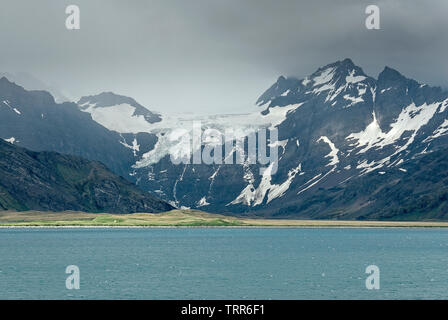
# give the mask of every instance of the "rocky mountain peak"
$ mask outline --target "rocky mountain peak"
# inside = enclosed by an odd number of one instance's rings
[[[321,97],[325,96],[325,101],[333,103],[335,98],[341,95],[353,98],[351,102],[358,101],[354,95],[358,95],[357,90],[362,93],[367,91],[367,84],[371,84],[375,80],[367,76],[360,67],[355,65],[352,60],[346,59],[334,62],[319,68],[312,74],[301,80],[295,77],[290,77],[286,78],[282,76],[266,91],[261,95],[257,102],[258,106],[267,105],[268,107],[283,106],[299,103],[308,100],[312,97]]]
[[[80,109],[90,113],[94,112],[94,109],[119,106],[133,108],[133,116],[143,116],[148,123],[152,123],[159,122],[161,119],[160,115],[156,113],[151,111],[137,102],[135,99],[122,95],[116,94],[112,92],[103,92],[96,95],[86,96],[82,97],[77,103]]]
[[[394,69],[387,66],[383,69],[383,71],[379,74],[378,78],[378,82],[381,83],[385,84],[394,83],[401,81],[405,81],[408,79],[401,74],[401,73]]]

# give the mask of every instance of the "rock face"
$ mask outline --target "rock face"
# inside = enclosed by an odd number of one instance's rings
[[[448,141],[448,92],[407,78],[392,68],[386,66],[377,78],[367,75],[348,58],[321,67],[304,79],[280,77],[256,102],[260,109],[251,114],[188,118],[187,116],[169,117],[148,111],[132,99],[110,93],[83,98],[76,104],[55,104],[50,95],[44,92],[26,91],[4,79],[0,79],[0,138],[37,151],[48,150],[71,154],[103,162],[115,172],[138,184],[142,188],[178,207],[184,206],[219,213],[293,218],[370,219],[448,219],[445,205],[448,188],[445,182]],[[236,129],[244,146],[248,143],[247,136],[261,128],[278,128],[278,159],[267,165],[254,164],[246,160],[238,164],[174,164],[171,156],[182,154],[185,149],[170,138],[179,134],[181,129],[190,133],[194,121],[201,121],[204,129]],[[198,150],[203,151],[209,142],[203,141]],[[235,157],[236,148],[230,156]]]
[[[52,151],[79,156],[91,160],[101,161],[118,174],[125,176],[129,173],[129,167],[134,163],[134,156],[132,150],[119,142],[125,140],[119,134],[108,130],[91,119],[90,115],[79,110],[77,105],[73,103],[67,103],[57,104],[49,93],[44,91],[28,91],[4,78],[0,78],[0,137],[4,139],[14,139],[14,143],[18,145],[34,151]]]
[[[62,90],[54,86],[49,85],[37,78],[31,74],[24,72],[14,73],[0,72],[0,78],[4,77],[13,82],[23,87],[27,90],[44,90],[50,92],[57,102],[60,103],[70,101],[69,97],[70,95],[66,93]]]
[[[83,97],[77,102],[80,110],[91,115],[92,119],[105,128],[110,130],[110,134],[115,140],[119,134],[119,143],[123,146],[127,148],[132,152],[134,161],[140,158],[146,153],[153,149],[157,141],[156,135],[150,132],[153,124],[161,121],[160,115],[145,108],[132,98],[115,94],[111,92],[104,92],[97,95]],[[124,174],[128,176],[130,170],[128,162],[128,169]]]
[[[412,161],[407,162],[398,167],[387,167],[378,172],[372,172],[349,181],[341,183],[329,188],[320,188],[311,192],[300,198],[289,201],[287,205],[276,211],[274,217],[295,217],[299,211],[301,217],[313,219],[357,219],[362,220],[366,219],[385,220],[418,220],[427,219],[448,220],[448,160],[445,149],[418,156]]]
[[[257,115],[237,116],[201,120],[207,127],[222,129],[227,122],[240,127],[248,123],[263,127],[276,126],[279,134],[279,145],[278,171],[272,175],[268,169],[263,175],[259,174],[260,165],[246,162],[239,165],[173,164],[169,157],[177,151],[162,134],[168,135],[170,131],[163,125],[166,121],[163,117],[156,130],[148,129],[159,137],[156,147],[138,160],[132,174],[137,177],[140,186],[179,206],[198,208],[213,212],[280,217],[355,219],[447,218],[442,204],[445,192],[443,173],[438,175],[441,179],[438,184],[428,181],[432,170],[443,170],[448,139],[448,93],[407,78],[387,66],[377,79],[367,75],[348,58],[322,67],[304,79],[280,77],[256,102],[264,109]],[[188,127],[190,123],[180,121],[171,127]],[[421,166],[429,161],[432,166],[438,163],[438,168]]]
[[[257,104],[263,107],[259,121],[266,119],[282,110],[286,110],[285,117],[274,122],[279,134],[279,150],[278,169],[276,174],[258,174],[260,166],[246,163],[239,165],[173,165],[167,155],[158,161],[137,166],[134,174],[140,177],[139,184],[148,190],[157,191],[160,196],[177,204],[214,212],[296,218],[369,219],[422,219],[429,218],[448,219],[444,202],[447,187],[444,182],[446,154],[448,143],[448,93],[438,88],[431,87],[407,78],[387,66],[377,79],[367,75],[348,58],[320,68],[305,79],[286,78],[282,77],[258,99]],[[257,122],[249,115],[247,122]],[[430,174],[435,174],[439,180],[432,179]]]
[[[7,210],[35,210],[52,211],[75,210],[90,212],[124,213],[145,212],[158,212],[171,210],[173,207],[141,190],[127,180],[112,173],[101,163],[87,160],[73,156],[63,155],[53,152],[34,152],[15,146],[0,139],[0,209]]]
[[[448,218],[444,202],[447,187],[444,183],[447,143],[448,93],[409,79],[387,66],[377,79],[368,76],[350,60],[346,59],[323,67],[301,82],[289,81],[291,85],[281,94],[274,91],[280,84],[272,86],[260,99],[259,103],[271,108],[284,107],[292,103],[304,103],[278,126],[281,139],[288,139],[283,157],[279,163],[279,181],[285,181],[287,170],[300,163],[301,173],[296,175],[287,192],[277,201],[258,210],[277,216],[297,216],[311,218],[401,219]],[[300,146],[295,149],[294,142],[300,142]],[[437,179],[430,178],[431,174],[437,174]],[[286,82],[280,78],[279,82]]]

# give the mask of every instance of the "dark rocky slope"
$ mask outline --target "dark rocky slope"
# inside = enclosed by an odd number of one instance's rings
[[[143,212],[158,212],[171,210],[173,207],[143,191],[123,178],[112,173],[100,162],[86,160],[78,157],[65,155],[53,152],[34,152],[15,146],[0,139],[0,210],[47,210],[52,211],[75,210],[90,212],[126,213]]]

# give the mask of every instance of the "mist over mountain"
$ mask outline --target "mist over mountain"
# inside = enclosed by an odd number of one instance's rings
[[[374,186],[378,192],[384,188],[401,188],[400,184],[391,185],[389,180],[417,174],[411,167],[423,160],[425,154],[445,150],[446,144],[448,94],[439,88],[429,86],[407,78],[392,68],[386,67],[376,79],[367,75],[348,58],[322,67],[304,79],[280,77],[256,102],[263,108],[261,114],[266,117],[287,109],[284,118],[276,122],[280,139],[278,170],[275,175],[257,175],[260,165],[189,165],[171,166],[168,157],[136,169],[136,175],[151,177],[138,181],[142,186],[149,182],[153,185],[160,185],[159,193],[163,198],[185,206],[219,212],[276,216],[326,218],[381,218],[400,219],[400,207],[408,207],[408,202],[395,201],[393,206],[380,207],[382,214],[378,217],[379,204],[393,193],[386,194],[378,193],[379,199],[356,197],[356,205],[339,195],[331,194],[331,201],[327,202],[322,198],[311,198],[334,188],[353,188],[362,183]],[[415,176],[413,189],[422,191],[417,197],[430,196],[434,191],[431,183],[419,190],[428,175],[419,171],[420,176]],[[423,218],[433,214],[444,216],[443,208],[433,209],[426,207],[412,212],[415,217]],[[432,205],[437,207],[441,200],[432,199]]]
[[[110,131],[94,121],[89,114],[80,111],[75,103],[68,103],[57,104],[51,94],[45,91],[28,91],[3,77],[0,81],[0,137],[12,140],[18,145],[34,151],[52,151],[80,156],[87,159],[100,161],[120,175],[126,175],[134,158],[132,151],[119,142],[123,140],[118,133]]]
[[[5,77],[10,81],[15,83],[23,87],[28,90],[44,90],[50,92],[54,98],[56,102],[61,103],[70,101],[71,99],[70,95],[59,88],[49,85],[31,74],[24,72],[12,73],[4,72],[0,72],[0,78]]]
[[[306,78],[281,77],[256,100],[260,111],[242,115],[193,116],[169,116],[152,112],[131,98],[108,92],[81,98],[77,104],[55,104],[51,96],[42,92],[29,92],[12,84],[5,79],[0,80],[0,137],[33,150],[49,150],[72,154],[103,162],[117,173],[136,183],[142,188],[177,207],[186,207],[227,214],[252,215],[274,217],[332,219],[447,219],[445,204],[448,190],[445,182],[448,127],[448,93],[440,88],[427,85],[406,77],[389,66],[376,77],[369,76],[349,58],[320,67]],[[181,129],[191,132],[194,121],[200,121],[204,129],[238,129],[238,139],[245,145],[249,135],[262,128],[278,128],[278,160],[265,166],[245,161],[239,164],[173,164],[172,157],[184,152],[183,147],[170,137]],[[53,115],[49,123],[43,120],[47,114]],[[208,145],[203,140],[200,151]],[[279,169],[274,174],[272,169],[274,165]],[[233,150],[232,158],[238,150]]]
[[[118,105],[120,109],[131,108],[132,110],[131,117],[137,117],[142,116],[147,123],[159,122],[161,119],[159,114],[150,111],[146,108],[141,105],[132,98],[120,95],[115,94],[111,92],[104,92],[94,96],[86,96],[81,98],[77,103],[83,111],[91,113],[94,118],[100,109],[107,108],[107,113],[112,114],[111,108],[112,110]],[[120,119],[116,119],[116,121]]]

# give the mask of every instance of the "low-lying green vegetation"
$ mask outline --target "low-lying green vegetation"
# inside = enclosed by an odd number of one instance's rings
[[[97,214],[73,211],[57,212],[25,211],[20,212],[10,211],[0,211],[0,227],[17,226],[28,227],[65,227],[63,226],[82,227],[94,226],[101,227],[133,227],[247,227],[251,226],[258,227],[448,227],[448,222],[426,221],[371,221],[313,220],[262,219],[227,216],[207,213],[195,210],[174,210],[158,214],[148,213],[122,214]]]

